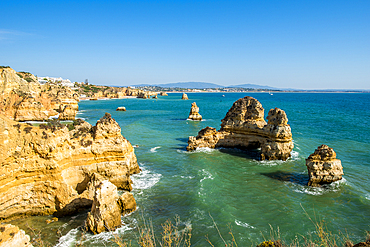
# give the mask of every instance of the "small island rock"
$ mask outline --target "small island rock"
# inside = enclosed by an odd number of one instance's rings
[[[194,120],[196,121],[200,121],[202,120],[202,116],[199,113],[199,108],[196,104],[196,102],[193,102],[192,105],[188,119]]]
[[[343,168],[339,159],[336,159],[336,154],[333,149],[325,145],[321,145],[316,149],[314,153],[309,156],[306,160],[306,164],[308,171],[309,179],[308,186],[318,187],[324,184],[328,184],[342,179],[343,172]]]
[[[165,92],[160,92],[160,96],[167,96],[169,95]]]
[[[122,106],[123,107],[119,107],[115,110],[118,111],[126,111],[126,108]]]
[[[188,98],[187,94],[183,93],[182,96],[182,100],[188,100]]]

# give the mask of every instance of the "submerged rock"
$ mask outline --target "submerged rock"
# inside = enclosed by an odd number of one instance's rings
[[[200,131],[196,137],[190,136],[188,142],[187,151],[194,150],[199,147],[205,147],[214,148],[221,147],[247,149],[254,149],[261,148],[261,160],[275,160],[277,159],[284,160],[288,159],[293,148],[293,144],[291,131],[286,114],[283,110],[277,108],[269,110],[268,118],[268,124],[264,119],[264,110],[260,102],[252,97],[247,96],[236,101],[227,113],[221,124],[221,129],[217,132],[215,128],[207,127]]]
[[[196,102],[193,102],[192,105],[188,119],[194,120],[196,121],[200,121],[202,120],[202,116],[199,113],[199,108],[196,104]]]
[[[309,180],[308,185],[314,187],[318,187],[324,184],[328,184],[342,179],[343,172],[343,168],[339,159],[336,159],[336,154],[333,149],[325,145],[321,145],[316,149],[314,153],[309,156],[306,160],[306,165],[308,170]]]
[[[188,98],[187,94],[183,93],[182,96],[182,98],[180,99],[184,100],[188,100]]]

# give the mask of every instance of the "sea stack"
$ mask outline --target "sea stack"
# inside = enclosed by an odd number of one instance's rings
[[[308,171],[309,179],[308,186],[316,187],[320,187],[322,185],[331,183],[342,179],[343,172],[343,168],[339,159],[336,159],[336,154],[333,149],[325,145],[321,145],[316,149],[314,153],[309,156],[306,160],[306,164]]]
[[[227,113],[221,124],[221,128],[218,132],[215,128],[209,127],[201,130],[196,137],[192,136],[189,137],[187,149],[189,151],[194,150],[199,147],[206,147],[213,148],[224,147],[229,148],[252,149],[261,148],[261,160],[286,160],[291,156],[291,152],[293,148],[293,143],[291,129],[288,123],[288,119],[285,112],[279,108],[271,109],[268,114],[268,124],[264,119],[264,110],[260,102],[252,97],[247,96],[236,101]]]
[[[202,120],[202,116],[199,113],[199,108],[196,104],[196,102],[193,102],[191,108],[190,113],[188,119],[190,119],[196,121],[200,121]]]
[[[182,100],[188,100],[188,98],[187,94],[183,93],[182,96]]]
[[[113,184],[107,180],[103,180],[95,187],[95,191],[93,201],[91,212],[89,212],[85,223],[87,229],[95,234],[98,234],[105,231],[110,231],[115,229],[121,225],[121,214],[122,214],[136,210],[136,203],[131,193],[127,192],[120,197],[117,192],[117,187]],[[133,203],[127,203],[129,198],[133,199]],[[130,205],[130,208],[127,208],[127,205]],[[127,196],[128,193],[132,196]]]
[[[160,96],[167,96],[169,95],[165,92],[160,92]]]

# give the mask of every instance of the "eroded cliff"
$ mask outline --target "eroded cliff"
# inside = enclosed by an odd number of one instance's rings
[[[53,116],[58,116],[60,120],[74,120],[78,109],[79,94],[66,87],[61,85],[49,83],[41,85],[31,73],[23,72],[17,72],[8,67],[0,67],[0,111],[9,118],[16,121],[45,120]]]
[[[131,184],[130,175],[140,171],[132,145],[121,134],[121,129],[117,122],[108,113],[93,126],[83,121],[74,121],[74,125],[66,126],[50,125],[32,126],[28,124],[15,122],[0,114],[0,165],[0,220],[4,220],[19,216],[30,215],[44,215],[49,214],[62,215],[74,213],[85,207],[91,207],[94,194],[94,177],[99,175],[114,184],[118,189],[131,190]]]
[[[201,130],[196,137],[192,136],[189,137],[187,149],[189,151],[194,150],[199,147],[205,147],[214,148],[221,147],[247,149],[254,149],[261,148],[261,160],[275,160],[277,159],[284,160],[288,159],[293,148],[291,129],[287,123],[288,119],[285,112],[279,108],[271,109],[268,114],[267,123],[264,119],[264,110],[260,102],[252,97],[247,96],[236,101],[227,113],[225,117],[222,121],[221,128],[219,131],[211,127],[207,127]]]

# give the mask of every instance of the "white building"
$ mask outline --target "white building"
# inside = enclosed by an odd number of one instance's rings
[[[37,77],[40,84],[44,84],[48,82],[59,83],[64,86],[70,87],[74,87],[74,83],[73,83],[68,79],[64,79],[60,77],[58,78],[50,77],[46,76]]]

